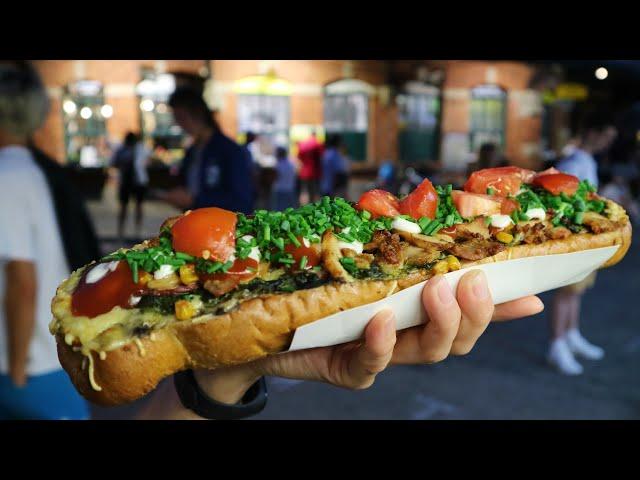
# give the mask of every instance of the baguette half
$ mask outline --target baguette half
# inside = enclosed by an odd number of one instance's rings
[[[376,301],[433,276],[428,270],[400,280],[375,280],[328,284],[307,290],[264,296],[242,302],[234,311],[221,315],[209,315],[192,322],[174,322],[137,341],[107,352],[101,356],[93,351],[87,356],[73,349],[59,332],[56,337],[60,362],[81,394],[92,402],[105,406],[113,406],[135,401],[153,390],[162,379],[179,371],[191,368],[205,368],[210,369],[249,362],[288,349],[296,328],[338,312]],[[599,234],[585,233],[533,245],[519,245],[478,261],[461,263],[464,269],[475,265],[526,257],[566,253],[616,245],[622,246],[603,267],[611,266],[619,262],[627,252],[631,242],[631,225],[628,221],[617,230]],[[70,302],[68,295],[61,286],[53,303]]]

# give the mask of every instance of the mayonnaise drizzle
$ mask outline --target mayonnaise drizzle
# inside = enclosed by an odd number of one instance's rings
[[[417,234],[421,233],[421,229],[419,225],[400,217],[396,217],[391,224],[392,228],[397,230],[404,231],[410,233]]]
[[[106,353],[105,351],[101,351],[100,350],[99,355],[100,360],[105,360],[106,358]]]
[[[85,278],[86,283],[92,284],[97,282],[105,276],[111,271],[115,271],[120,261],[113,261],[106,263],[101,263],[96,265],[89,270]]]

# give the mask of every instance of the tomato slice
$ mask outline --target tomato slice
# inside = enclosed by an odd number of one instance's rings
[[[134,283],[131,270],[127,262],[119,261],[115,270],[109,271],[99,280],[94,283],[87,283],[86,279],[88,272],[101,264],[96,264],[86,270],[72,295],[71,302],[71,310],[74,316],[86,316],[91,318],[108,312],[117,306],[124,308],[130,308],[129,300],[132,295],[139,293],[143,290],[143,285]]]
[[[501,198],[501,214],[510,215],[513,211],[518,209],[519,208],[519,204],[517,200],[510,198],[503,198],[505,197]]]
[[[394,217],[399,215],[399,201],[392,193],[379,189],[374,189],[363,193],[356,205],[357,209],[369,211],[374,219],[380,216]]]
[[[492,196],[465,192],[455,190],[451,193],[454,204],[462,217],[467,218],[483,215],[499,214],[501,211],[501,202]]]
[[[237,217],[235,213],[215,207],[194,210],[184,215],[177,220],[172,227],[173,247],[176,251],[181,252],[197,257],[207,257],[206,250],[210,259],[224,262],[235,252],[235,232]]]
[[[549,174],[536,177],[533,182],[534,185],[542,187],[554,195],[560,195],[560,193],[564,193],[567,195],[572,195],[576,193],[579,185],[579,179],[575,176],[563,173],[556,173],[554,174]]]
[[[435,219],[438,200],[438,196],[436,191],[429,179],[425,179],[405,198],[400,202],[398,211],[402,214],[409,215],[415,219],[419,219],[422,217],[427,217],[431,219]]]
[[[500,196],[515,195],[523,182],[527,183],[535,176],[535,172],[515,166],[507,166],[480,170],[472,173],[464,186],[464,191],[471,193],[484,194],[492,187],[494,195]]]
[[[293,243],[286,244],[284,250],[292,255],[295,262],[291,267],[299,268],[301,259],[305,256],[307,257],[307,261],[305,269],[308,269],[318,265],[321,259],[320,254],[319,244],[314,244],[309,242],[308,248],[304,243],[303,237],[299,236],[297,238],[300,243],[300,247],[296,247]]]

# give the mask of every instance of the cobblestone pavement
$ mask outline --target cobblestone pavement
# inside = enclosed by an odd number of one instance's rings
[[[622,263],[599,274],[596,286],[586,297],[583,305],[582,330],[586,337],[606,350],[606,357],[600,362],[584,362],[585,373],[577,377],[565,377],[554,372],[544,362],[548,328],[545,313],[515,321],[491,325],[470,354],[464,357],[452,357],[436,365],[393,367],[382,373],[372,388],[365,391],[352,392],[319,383],[287,380],[276,378],[269,378],[269,404],[257,419],[640,419],[640,383],[637,368],[640,363],[640,317],[635,310],[635,300],[640,294],[640,239],[636,237],[636,243]],[[91,202],[90,208],[102,238],[113,238],[115,234],[115,199],[108,192],[103,203]],[[149,203],[142,236],[153,235],[163,220],[175,211],[159,203]],[[125,418],[134,412],[138,405],[112,409],[95,409],[95,418]],[[105,241],[105,248],[117,248],[117,242]],[[542,294],[543,299],[547,304],[551,295]]]

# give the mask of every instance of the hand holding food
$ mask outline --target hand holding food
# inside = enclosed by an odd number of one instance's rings
[[[116,404],[133,401],[153,389],[161,379],[186,368],[209,369],[244,364],[264,358],[264,365],[313,358],[314,351],[348,351],[353,345],[306,351],[276,357],[268,355],[286,350],[297,327],[341,311],[376,301],[437,275],[481,263],[618,245],[622,245],[608,264],[619,262],[629,246],[631,226],[622,207],[597,195],[591,186],[568,175],[551,172],[537,173],[512,167],[474,172],[462,192],[433,185],[427,180],[403,200],[377,189],[364,194],[355,206],[342,199],[325,197],[319,202],[283,212],[256,211],[252,217],[215,208],[200,209],[164,222],[159,237],[129,249],[123,249],[73,273],[59,288],[51,306],[55,317],[50,327],[58,342],[60,361],[84,396],[100,404]],[[450,353],[467,353],[492,316],[492,301],[477,319],[472,302],[458,291],[458,300],[442,311],[425,305],[430,318],[449,318],[445,335],[433,319],[427,325],[399,332],[392,358],[395,363],[435,362]],[[523,312],[533,312],[540,306],[525,302]],[[424,289],[426,304],[431,291],[430,287]],[[519,309],[517,302],[506,308]],[[510,316],[497,310],[496,315]]]

